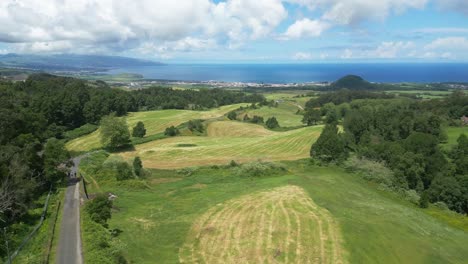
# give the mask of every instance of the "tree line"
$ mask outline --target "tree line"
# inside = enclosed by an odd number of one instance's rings
[[[354,100],[346,104],[345,111],[339,111],[343,105],[323,104],[322,108],[328,108],[323,113],[319,110],[310,107],[316,104],[311,103],[306,111],[317,111],[318,119],[323,120],[321,116],[325,114],[326,125],[320,137],[311,149],[311,156],[325,162],[344,162],[350,155],[383,164],[392,171],[392,179],[388,187],[400,190],[413,190],[420,196],[419,203],[422,207],[426,207],[429,202],[435,203],[442,202],[449,208],[460,213],[468,213],[468,141],[466,135],[461,135],[458,139],[456,146],[451,150],[445,150],[440,147],[440,143],[446,142],[447,138],[443,126],[447,124],[456,124],[462,115],[468,115],[468,96],[461,92],[456,92],[447,98],[434,100],[413,100],[405,98],[391,99],[370,99]],[[340,120],[344,131],[340,132],[337,125]],[[330,94],[323,97],[329,98]]]

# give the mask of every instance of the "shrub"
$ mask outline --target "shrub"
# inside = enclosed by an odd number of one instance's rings
[[[229,112],[227,116],[228,118],[228,119],[232,120],[236,120],[237,119],[237,115],[235,111],[230,111],[232,112]]]
[[[138,157],[135,157],[133,163],[133,167],[134,171],[137,176],[141,176],[143,171],[143,167],[142,162],[140,158],[140,157],[136,156]]]
[[[139,121],[133,129],[132,134],[133,137],[137,137],[142,138],[146,135],[146,130],[143,122]]]
[[[276,118],[274,117],[270,117],[272,118],[268,118],[266,122],[266,126],[270,129],[272,129],[280,127],[278,122]]]
[[[262,162],[252,162],[250,163],[246,163],[241,165],[236,168],[236,173],[238,176],[247,177],[257,177],[268,176],[280,173],[286,171],[285,167],[281,165],[276,163]]]
[[[120,181],[130,179],[134,177],[133,172],[133,170],[129,164],[120,157],[116,156],[112,156],[104,162],[103,167],[104,170],[101,171],[101,174],[105,175],[107,177],[113,177],[117,180]]]
[[[351,156],[344,164],[345,169],[350,172],[355,172],[362,176],[366,180],[380,184],[392,188],[397,186],[397,182],[393,172],[388,168],[381,162],[377,162],[363,158],[359,158],[355,156]]]
[[[404,198],[412,203],[416,205],[419,205],[420,197],[418,193],[414,190],[405,190],[404,193]]]
[[[167,136],[171,136],[171,137],[179,135],[180,133],[179,129],[173,126],[166,128],[164,134]]]
[[[104,226],[106,226],[107,220],[111,218],[111,215],[112,201],[109,200],[106,194],[98,194],[94,199],[86,203],[85,210],[93,221],[100,224]]]
[[[238,164],[235,160],[231,160],[229,165],[232,167],[237,167],[238,165]]]
[[[193,132],[196,131],[200,133],[203,133],[205,129],[203,125],[202,120],[198,119],[196,120],[190,120],[187,124],[188,129]]]

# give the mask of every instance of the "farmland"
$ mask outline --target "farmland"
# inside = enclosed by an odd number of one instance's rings
[[[184,122],[186,122],[192,119],[206,119],[219,117],[230,111],[238,108],[241,106],[246,106],[246,104],[234,104],[207,111],[174,110],[147,111],[130,113],[127,118],[127,123],[130,130],[138,121],[143,121],[147,130],[146,135],[150,136],[164,131],[164,129],[170,126],[176,126]],[[67,149],[79,152],[84,151],[88,151],[102,147],[99,134],[100,130],[98,130],[86,136],[78,138],[67,143]]]
[[[430,260],[440,263],[463,263],[468,256],[464,246],[468,241],[466,231],[429,215],[422,209],[387,192],[378,190],[357,175],[348,173],[337,167],[322,167],[313,165],[307,160],[282,162],[287,170],[275,172],[270,175],[252,178],[245,174],[239,174],[241,167],[202,167],[190,170],[149,170],[150,175],[143,179],[144,185],[133,182],[119,183],[112,179],[98,178],[89,188],[94,191],[111,192],[118,197],[115,201],[115,211],[109,223],[111,229],[123,230],[119,237],[125,243],[122,247],[126,258],[135,263],[154,263],[155,258],[161,263],[205,263],[204,256],[214,262],[233,263],[258,263],[259,259],[264,259],[266,263],[307,263],[307,258],[312,263],[425,263]],[[457,219],[455,216],[434,207],[433,211],[449,219]],[[88,161],[99,161],[98,154],[93,154]],[[83,160],[82,171],[87,171],[88,162]],[[239,255],[239,249],[246,253]],[[315,235],[321,231],[323,236]]]
[[[270,161],[298,159],[308,157],[311,144],[317,139],[321,132],[322,126],[309,127],[292,130],[284,132],[275,132],[267,130],[261,126],[257,125],[228,121],[221,121],[208,124],[208,137],[191,136],[177,137],[154,141],[143,144],[136,145],[134,151],[123,152],[118,154],[129,160],[137,156],[141,158],[145,167],[152,168],[180,168],[190,166],[225,164],[233,160],[239,162],[243,162],[259,160]],[[192,147],[180,147],[180,144],[187,144]]]

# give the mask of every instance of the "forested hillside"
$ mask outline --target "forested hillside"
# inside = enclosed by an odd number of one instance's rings
[[[326,162],[334,161],[339,162],[345,160],[350,153],[353,157],[346,162],[350,170],[361,170],[364,164],[371,166],[388,168],[392,171],[385,177],[376,172],[368,177],[394,191],[417,197],[421,207],[427,207],[428,203],[442,202],[451,209],[460,213],[468,214],[468,138],[462,134],[457,140],[456,146],[450,150],[441,149],[440,144],[447,141],[447,135],[444,130],[445,125],[460,125],[460,117],[468,115],[468,96],[461,92],[455,92],[445,99],[433,100],[417,100],[406,98],[393,98],[384,94],[344,90],[323,95],[308,102],[304,120],[321,120],[323,115],[327,126],[318,141],[312,148],[312,155]],[[344,133],[338,133],[336,126],[340,119],[344,128]],[[321,106],[321,110],[313,109]]]

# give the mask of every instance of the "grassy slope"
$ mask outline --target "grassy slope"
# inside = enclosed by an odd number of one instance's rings
[[[148,137],[164,131],[166,127],[175,126],[193,119],[206,119],[219,117],[230,111],[238,108],[241,106],[246,106],[246,104],[235,104],[233,105],[223,106],[219,108],[206,111],[175,110],[168,110],[152,111],[129,113],[127,120],[128,126],[131,131],[138,121],[142,121],[144,123],[147,130],[146,137]],[[97,131],[82,137],[69,141],[66,145],[68,150],[80,152],[101,148],[102,146],[100,142],[99,129]]]
[[[284,102],[280,103],[278,107],[269,107],[265,106],[257,109],[249,109],[240,114],[239,118],[242,119],[245,113],[250,117],[255,115],[264,117],[265,123],[268,118],[272,117],[276,117],[280,126],[283,127],[292,127],[299,126],[303,125],[301,121],[304,116],[296,114],[296,113],[299,108],[292,102]]]
[[[150,142],[136,146],[134,151],[119,153],[127,160],[139,155],[143,162],[145,167],[156,168],[180,168],[188,166],[210,165],[217,164],[226,164],[232,160],[243,162],[261,159],[266,161],[289,160],[304,158],[309,156],[310,146],[318,138],[323,126],[308,127],[282,132],[276,132],[268,131],[261,126],[244,123],[223,121],[209,124],[208,131],[218,130],[216,136],[200,137],[176,137]],[[185,144],[194,144],[194,147],[178,147],[180,143]],[[260,138],[258,134],[264,134]],[[222,130],[226,133],[224,137]]]
[[[468,136],[468,126],[463,126],[465,127],[448,127],[447,126],[446,131],[448,138],[448,140],[446,144],[443,144],[444,147],[449,149],[457,144],[457,140],[460,135],[464,133],[464,134]]]
[[[110,228],[119,228],[124,232],[119,236],[126,244],[124,251],[129,260],[135,263],[153,263],[156,258],[161,263],[177,263],[179,256],[179,250],[184,244],[193,222],[214,206],[240,196],[291,184],[304,188],[317,205],[328,210],[340,227],[344,241],[344,248],[351,263],[464,263],[468,256],[465,246],[468,242],[468,233],[450,226],[446,223],[429,216],[425,211],[390,194],[378,190],[357,176],[349,174],[338,168],[330,168],[313,166],[307,161],[286,162],[291,172],[280,176],[260,178],[249,178],[238,176],[234,173],[234,169],[216,169],[202,168],[190,174],[173,171],[156,171],[146,180],[150,187],[137,189],[121,184],[113,184],[101,185],[102,191],[111,191],[119,197],[115,202],[118,211],[114,213],[110,223]]]

